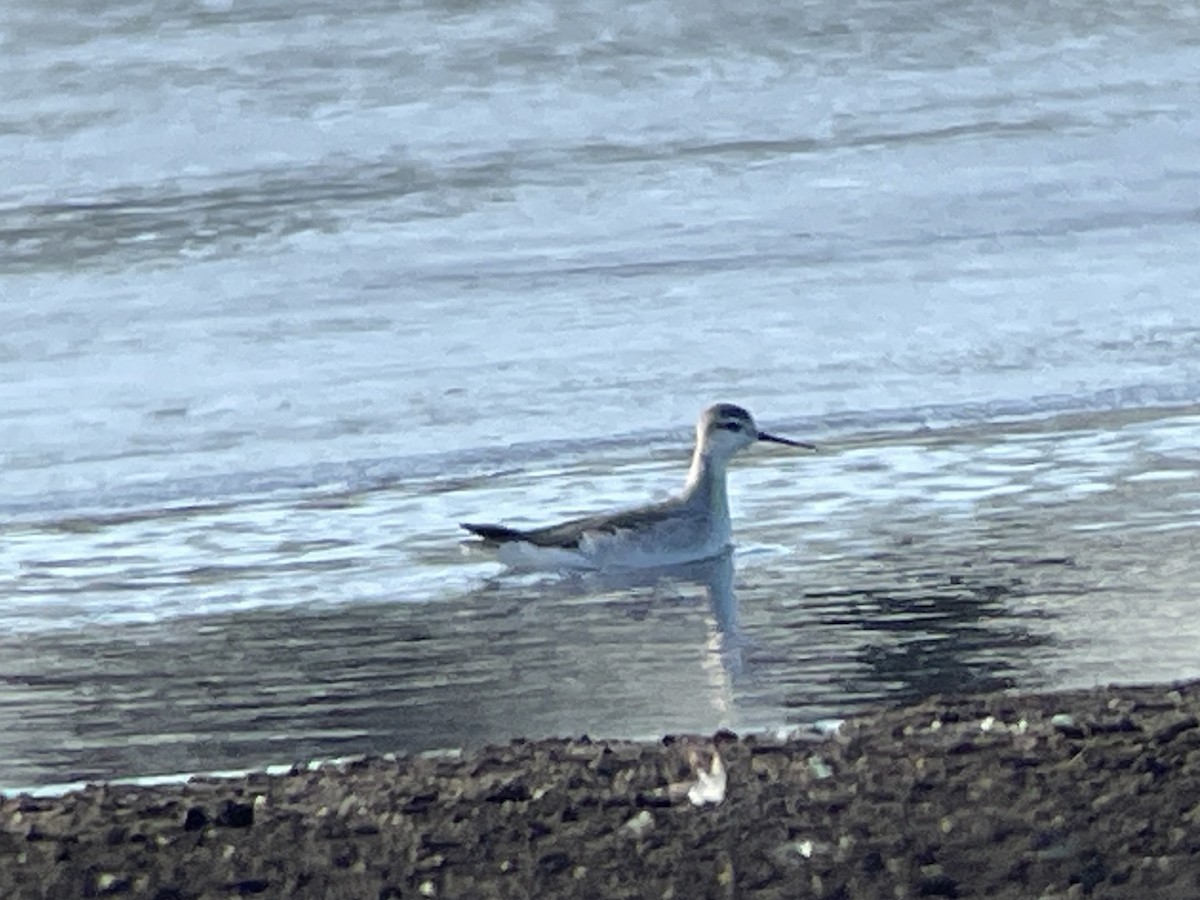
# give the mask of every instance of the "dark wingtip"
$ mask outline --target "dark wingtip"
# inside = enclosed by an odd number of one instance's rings
[[[524,539],[524,534],[518,530],[498,525],[469,523],[461,522],[459,526],[488,542],[499,543]]]

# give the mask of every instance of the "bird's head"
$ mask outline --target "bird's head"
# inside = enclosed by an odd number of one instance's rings
[[[758,441],[764,441],[813,450],[817,449],[814,445],[777,436],[760,430],[749,412],[740,406],[728,403],[718,403],[707,408],[702,414],[697,425],[697,442],[701,453],[715,460],[726,461],[741,450]]]

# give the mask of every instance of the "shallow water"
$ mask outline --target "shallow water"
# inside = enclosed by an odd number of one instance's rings
[[[0,148],[8,175],[0,189],[0,785],[238,767],[368,750],[417,750],[544,734],[656,735],[666,731],[790,726],[936,690],[1159,679],[1197,675],[1194,597],[1200,445],[1200,234],[1195,223],[1199,19],[1170,4],[807,4],[800,7],[625,4],[570,14],[543,4],[362,6],[353,16],[323,4],[235,4],[15,7],[0,11]],[[762,448],[739,460],[732,477],[737,550],[731,569],[633,584],[510,574],[459,546],[459,519],[539,522],[665,495],[680,483],[695,413],[717,398],[746,404],[770,430],[821,443],[815,457]]]
[[[498,474],[488,485],[415,483],[362,492],[246,502],[115,521],[61,520],[8,534],[25,552],[10,618],[20,620],[1,642],[5,684],[0,715],[10,784],[228,768],[368,751],[417,750],[475,745],[515,736],[592,733],[648,737],[671,731],[751,730],[804,725],[886,699],[909,699],[940,691],[1169,679],[1192,672],[1200,628],[1192,610],[1200,560],[1193,551],[1200,517],[1200,453],[1189,442],[1200,420],[1197,409],[1053,419],[989,430],[949,429],[833,443],[819,456],[759,455],[733,475],[740,547],[733,558],[685,572],[636,576],[513,574],[458,548],[452,522],[485,497],[502,507],[541,483],[558,485],[565,509],[593,490],[604,457],[554,472]],[[673,461],[619,465],[619,450],[604,482],[616,498],[668,475]],[[410,519],[404,535],[390,533],[399,509]],[[317,516],[323,539],[304,539]]]

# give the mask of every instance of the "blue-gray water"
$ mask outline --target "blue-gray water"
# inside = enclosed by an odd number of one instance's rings
[[[791,726],[937,690],[1161,679],[1200,674],[1200,301],[1200,16],[1190,4],[1134,2],[594,3],[578,10],[551,3],[82,2],[0,7],[0,786],[252,766],[371,750],[418,750],[548,734],[656,735],[666,731]],[[816,457],[762,449],[743,458],[732,473],[737,551],[732,568],[638,583],[511,575],[460,548],[456,520],[542,521],[660,496],[679,485],[696,413],[714,399],[744,403],[772,430],[822,444]]]

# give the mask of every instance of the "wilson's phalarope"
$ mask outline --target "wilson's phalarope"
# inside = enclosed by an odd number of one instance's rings
[[[743,407],[721,402],[704,410],[696,426],[696,443],[686,483],[680,494],[666,501],[626,510],[569,520],[555,525],[526,530],[491,524],[462,523],[462,527],[483,539],[484,546],[498,547],[500,561],[516,567],[593,568],[636,568],[674,564],[713,557],[730,547],[731,529],[726,483],[726,466],[735,454],[759,440],[815,450],[815,445],[779,437],[759,430],[751,415]]]

